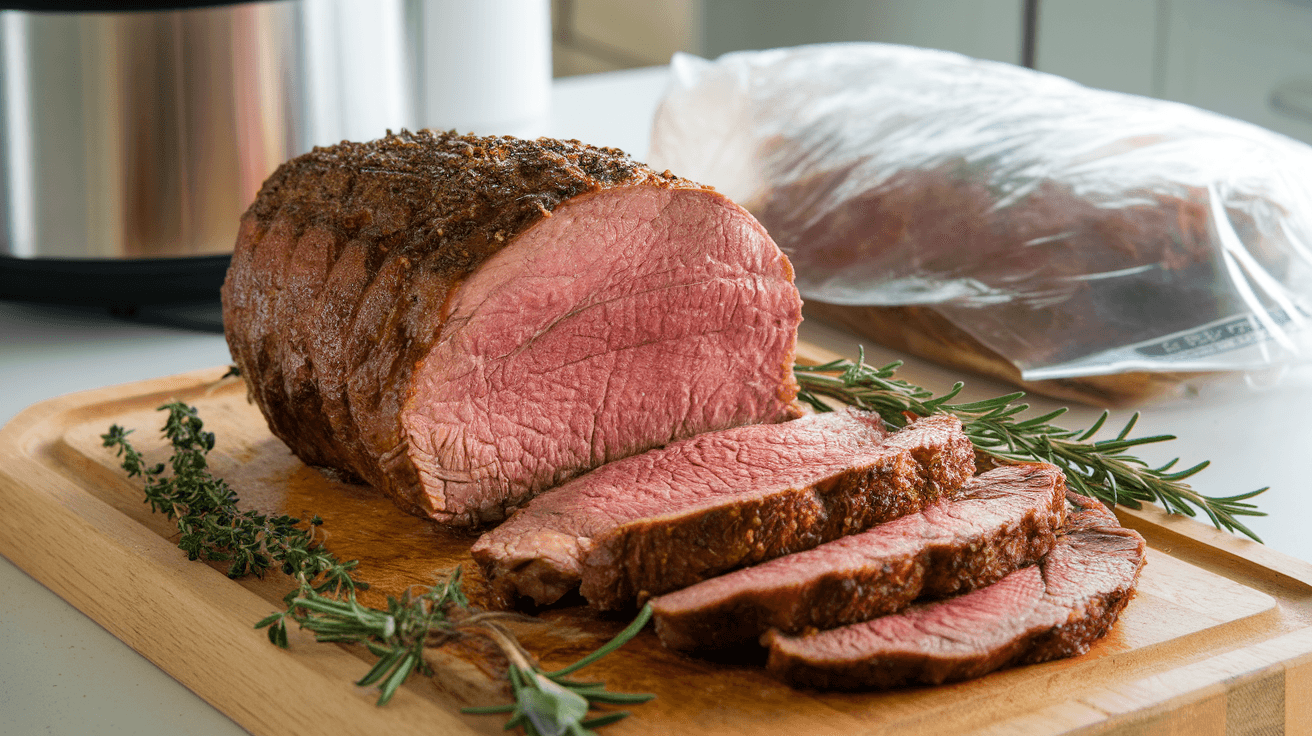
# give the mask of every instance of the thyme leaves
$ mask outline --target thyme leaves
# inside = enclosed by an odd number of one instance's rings
[[[513,701],[510,705],[465,709],[471,713],[510,713],[507,728],[519,727],[529,736],[583,735],[628,716],[628,711],[609,711],[588,717],[601,706],[647,702],[653,695],[612,692],[601,683],[572,681],[565,676],[624,645],[644,627],[652,614],[648,607],[617,637],[577,663],[552,673],[543,670],[503,623],[517,614],[476,610],[463,592],[459,567],[434,586],[408,590],[398,598],[389,596],[386,610],[361,605],[355,595],[369,586],[355,577],[358,561],[342,561],[324,547],[316,531],[323,523],[316,515],[304,527],[298,518],[238,509],[239,495],[222,479],[210,473],[207,456],[217,443],[194,408],[176,400],[158,408],[169,413],[162,432],[173,450],[167,463],[149,464],[128,438],[132,431],[113,424],[101,438],[104,446],[114,450],[128,476],[145,479],[145,501],[177,524],[179,546],[191,560],[226,561],[228,577],[261,576],[275,566],[294,580],[295,586],[284,598],[286,608],[255,623],[276,646],[288,647],[288,622],[313,633],[317,641],[363,645],[377,661],[356,684],[379,689],[378,705],[385,705],[412,674],[435,674],[424,658],[425,651],[464,637],[479,636],[492,641],[507,659]]]

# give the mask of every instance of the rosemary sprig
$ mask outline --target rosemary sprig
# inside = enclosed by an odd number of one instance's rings
[[[581,682],[569,679],[566,676],[598,660],[622,646],[645,627],[652,615],[651,605],[646,605],[634,621],[605,645],[569,666],[552,672],[543,672],[521,648],[517,657],[507,650],[510,677],[515,696],[514,705],[461,709],[466,714],[511,714],[505,728],[522,727],[528,736],[593,735],[593,729],[621,720],[629,715],[629,711],[617,711],[586,719],[588,711],[600,704],[638,704],[651,700],[655,695],[608,692],[600,682]],[[516,644],[512,638],[507,643]]]
[[[1266,515],[1247,501],[1267,489],[1226,497],[1210,497],[1197,493],[1184,481],[1209,465],[1206,461],[1182,470],[1172,471],[1179,458],[1155,468],[1127,452],[1134,447],[1175,439],[1170,435],[1128,438],[1140,415],[1136,412],[1113,440],[1090,441],[1110,417],[1107,411],[1087,430],[1069,430],[1050,423],[1068,410],[1062,408],[1034,418],[1017,418],[1030,407],[1018,402],[1024,395],[1023,391],[977,402],[949,404],[965,386],[959,382],[943,396],[895,377],[900,361],[877,368],[865,364],[863,349],[857,362],[839,359],[819,366],[795,366],[794,372],[802,389],[798,397],[823,412],[831,409],[820,397],[828,397],[850,405],[877,412],[889,423],[899,427],[907,423],[907,414],[926,416],[935,413],[951,413],[962,419],[964,430],[978,449],[997,457],[1017,461],[1043,460],[1062,468],[1072,489],[1110,503],[1139,508],[1143,502],[1160,502],[1168,512],[1195,516],[1195,507],[1200,508],[1218,528],[1241,532],[1257,541],[1259,537],[1234,517]]]
[[[651,618],[650,607],[645,608],[632,624],[602,647],[572,665],[553,672],[544,672],[502,622],[527,618],[511,612],[473,612],[461,589],[459,567],[445,581],[416,595],[408,591],[399,599],[390,596],[386,612],[360,605],[352,596],[344,599],[311,593],[293,599],[289,612],[274,614],[255,625],[263,628],[288,617],[316,636],[317,641],[363,644],[379,661],[356,685],[377,685],[380,691],[378,705],[385,705],[414,670],[432,676],[432,668],[422,659],[425,648],[438,647],[464,637],[477,636],[490,640],[506,656],[514,703],[503,705],[463,709],[470,714],[510,714],[506,728],[522,727],[528,736],[566,734],[577,736],[593,733],[588,730],[623,719],[629,712],[611,712],[589,719],[587,713],[602,704],[634,704],[649,701],[654,695],[611,692],[602,683],[572,681],[565,676],[614,651],[634,637]]]
[[[571,681],[564,676],[617,649],[638,633],[651,617],[649,608],[610,642],[570,667],[546,673],[501,622],[517,614],[475,611],[462,591],[459,567],[440,584],[388,598],[387,611],[365,607],[356,600],[356,592],[369,587],[353,577],[358,561],[341,562],[323,546],[315,531],[323,522],[316,515],[303,530],[298,519],[237,509],[238,495],[225,481],[210,474],[206,457],[215,445],[215,435],[205,431],[196,409],[176,401],[159,408],[170,413],[163,430],[173,449],[169,462],[150,466],[127,438],[132,432],[115,424],[101,437],[105,447],[114,448],[128,477],[144,476],[146,502],[178,523],[179,545],[192,560],[230,561],[228,576],[236,578],[251,574],[260,576],[276,564],[297,583],[284,599],[287,608],[256,623],[256,628],[267,628],[270,641],[284,648],[288,646],[287,621],[313,632],[319,642],[361,643],[379,660],[357,684],[379,688],[378,706],[387,703],[411,673],[433,674],[422,653],[467,635],[489,638],[507,657],[514,703],[467,711],[473,713],[511,713],[506,729],[519,726],[530,736],[580,735],[628,716],[627,711],[612,712],[588,719],[586,714],[600,704],[641,703],[654,695],[607,692],[603,683]]]
[[[1062,468],[1072,489],[1112,505],[1118,504],[1137,509],[1145,502],[1159,502],[1168,512],[1195,516],[1195,507],[1202,510],[1217,528],[1240,532],[1257,541],[1261,539],[1235,517],[1266,515],[1246,501],[1264,492],[1267,488],[1227,497],[1209,497],[1196,492],[1184,481],[1209,466],[1207,460],[1181,470],[1173,470],[1179,458],[1154,468],[1128,452],[1133,448],[1175,439],[1171,434],[1129,438],[1140,415],[1136,412],[1114,439],[1092,440],[1110,416],[1107,411],[1087,430],[1069,430],[1050,423],[1068,410],[1063,408],[1032,418],[1019,418],[1030,406],[1019,402],[1024,392],[969,403],[950,403],[965,386],[959,382],[943,396],[895,377],[900,361],[877,368],[865,364],[863,349],[856,363],[842,359],[815,366],[795,365],[794,372],[802,389],[798,397],[820,411],[831,411],[821,396],[879,413],[890,425],[904,426],[908,415],[925,416],[936,413],[948,413],[960,417],[965,431],[977,448],[996,457],[1014,461],[1045,461]]]

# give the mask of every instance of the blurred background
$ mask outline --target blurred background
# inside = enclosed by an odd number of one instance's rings
[[[1020,64],[1073,79],[1090,86],[1184,102],[1252,122],[1312,143],[1312,1],[1308,0],[797,0],[552,0],[553,73],[560,77],[667,63],[672,53],[682,51],[712,58],[731,51],[836,41],[875,41],[953,50],[970,56]]]
[[[199,0],[45,1],[0,4],[0,232],[0,299],[90,304],[137,314],[144,305],[202,300],[212,329],[215,293],[226,269],[239,217],[276,165],[317,145],[379,137],[388,129],[427,127],[530,137],[553,133],[551,99],[584,75],[660,66],[680,51],[713,58],[730,51],[838,41],[876,41],[944,49],[1064,75],[1091,86],[1190,103],[1312,142],[1312,0],[824,0],[278,0],[252,3]]]

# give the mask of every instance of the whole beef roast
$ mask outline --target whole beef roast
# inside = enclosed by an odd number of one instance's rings
[[[684,650],[719,648],[754,641],[770,628],[793,633],[809,628],[830,629],[902,610],[917,597],[941,598],[989,585],[1022,566],[1034,564],[1051,549],[1066,518],[1066,484],[1061,471],[1050,464],[1033,464],[998,467],[969,480],[959,497],[811,549],[723,575],[651,600],[656,630],[666,647]]]
[[[942,415],[921,419],[890,436],[877,414],[845,409],[779,424],[748,426],[702,435],[605,466],[534,499],[502,525],[482,536],[471,551],[493,585],[506,597],[525,596],[540,604],[553,602],[576,586],[593,607],[621,609],[647,597],[682,588],[723,572],[812,547],[919,509],[958,489],[974,472],[973,448],[956,418]]]
[[[1072,513],[1053,550],[1037,565],[1023,568],[984,588],[948,600],[913,607],[901,613],[810,635],[792,636],[771,630],[763,639],[770,649],[767,669],[793,685],[830,689],[881,689],[910,684],[935,684],[978,677],[1006,666],[1039,662],[1085,653],[1094,641],[1105,635],[1131,597],[1145,557],[1145,541],[1135,532],[1121,527],[1111,512],[1094,500],[1068,493],[1068,497],[1083,509]]]
[[[751,215],[712,190],[647,168],[617,151],[566,141],[481,138],[423,131],[317,149],[278,168],[244,216],[223,294],[225,329],[232,354],[273,432],[306,462],[361,479],[386,492],[408,511],[461,526],[495,520],[537,493],[607,462],[707,431],[792,418],[797,387],[790,371],[801,307],[787,260]]]

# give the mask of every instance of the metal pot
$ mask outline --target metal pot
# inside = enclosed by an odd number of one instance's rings
[[[117,295],[110,302],[161,301],[217,293],[242,213],[277,164],[316,145],[381,137],[389,128],[456,127],[491,133],[530,133],[545,118],[550,79],[549,10],[546,0],[503,0],[476,3],[411,0],[290,0],[220,4],[202,2],[40,3],[41,12],[10,3],[0,17],[0,297],[103,302],[106,289]]]

